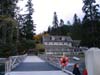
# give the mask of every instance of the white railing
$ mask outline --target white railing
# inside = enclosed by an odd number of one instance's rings
[[[14,56],[9,57],[5,63],[5,71],[6,75],[13,69],[16,67],[26,58],[27,54],[24,55]]]
[[[59,63],[60,58],[53,55],[43,55],[41,54],[38,56],[50,64],[60,69],[61,69],[60,62]],[[65,70],[68,75],[73,75],[73,73],[67,70]]]

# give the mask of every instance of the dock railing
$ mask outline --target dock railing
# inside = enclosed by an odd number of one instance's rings
[[[61,69],[60,63],[59,60],[60,62],[60,57],[59,57],[52,55],[42,54],[37,55],[42,59],[49,63],[50,64],[60,69]],[[69,74],[67,75],[73,75],[73,73],[67,70],[65,71]]]
[[[9,71],[10,73],[11,71],[12,70],[16,67],[22,62],[24,62],[22,61],[26,58],[27,54],[23,54],[25,55],[12,56],[8,57],[10,58],[0,58],[1,59],[0,62],[0,63],[5,65],[3,66],[4,70],[4,74],[0,74],[3,75],[9,75]]]

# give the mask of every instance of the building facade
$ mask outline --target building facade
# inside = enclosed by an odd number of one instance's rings
[[[77,45],[78,47],[79,43],[78,42],[74,42],[70,36],[54,36],[48,35],[50,36],[43,36],[43,43],[45,47],[45,54],[49,54],[58,55],[62,55],[64,53],[68,55],[68,54],[72,53],[74,46],[75,45],[76,46]],[[78,44],[75,44],[76,43]]]

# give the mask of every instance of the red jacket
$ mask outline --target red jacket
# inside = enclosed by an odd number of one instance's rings
[[[84,69],[83,71],[83,75],[88,75],[87,69]]]

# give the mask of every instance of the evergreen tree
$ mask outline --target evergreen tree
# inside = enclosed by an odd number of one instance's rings
[[[58,18],[56,12],[54,12],[53,22],[53,26],[54,28],[58,28]]]
[[[71,32],[72,35],[70,36],[74,39],[79,40],[81,39],[81,22],[77,15],[78,14],[74,14],[73,20],[73,24]]]
[[[59,35],[59,31],[58,22],[58,18],[56,12],[54,12],[53,21],[53,25],[51,34],[54,35]]]
[[[16,39],[17,27],[16,29],[17,25],[17,22],[15,18],[15,13],[16,15],[15,11],[16,9],[16,5],[18,1],[19,0],[0,0],[0,37],[1,35],[0,40],[0,57],[2,55],[3,56],[7,56],[12,55],[17,53],[16,50]]]
[[[16,3],[19,1],[17,0],[0,0],[0,15],[4,15],[14,17],[15,15]]]
[[[100,12],[98,10],[99,5],[95,3],[97,2],[94,0],[83,0],[84,5],[82,9],[85,14],[84,18],[83,18],[82,33],[83,38],[82,39],[82,43],[81,44],[85,46],[91,47],[95,46],[96,48],[96,46],[100,47],[99,43],[100,45],[100,42],[96,41],[100,39],[99,35],[100,35],[98,32],[100,31],[98,28],[100,27],[99,25],[100,17]]]
[[[17,23],[15,23],[16,20],[15,20],[15,10],[17,7],[16,7],[16,3],[18,2],[18,0],[0,0],[0,19],[1,19],[0,24],[1,24],[1,36],[2,38],[1,38],[5,44],[7,41],[11,42],[11,40],[13,39],[13,37],[11,33],[7,33],[11,31],[12,32],[13,31],[13,26],[12,25],[14,25],[16,27],[17,26]],[[11,26],[9,26],[10,23],[11,23]],[[13,24],[13,21],[15,24]],[[8,25],[9,27],[7,27]],[[2,33],[4,33],[2,34]],[[11,35],[11,36],[10,36]],[[9,36],[9,37],[8,36]],[[10,38],[9,37],[10,37]],[[9,38],[9,39],[8,38]],[[8,39],[8,40],[7,39]]]
[[[74,14],[74,19],[73,17],[74,21],[73,25],[77,25],[78,21],[78,19],[77,14]]]
[[[34,11],[33,7],[32,0],[28,0],[26,7],[27,7],[27,12],[29,13],[26,14],[24,20],[25,18],[24,26],[23,27],[24,31],[23,31],[26,39],[33,39],[33,35],[35,35],[35,31],[34,33],[35,29],[35,24],[34,24],[32,19],[32,15]]]
[[[51,27],[49,25],[47,33],[48,32],[50,35],[51,33]]]
[[[74,14],[73,21],[73,25],[80,25],[81,23],[80,17],[79,19],[77,15],[78,14]]]
[[[67,21],[67,25],[71,25],[70,21]]]
[[[64,23],[63,19],[60,19],[60,26],[63,26],[64,24]]]
[[[100,14],[97,8],[98,7],[100,6],[98,4],[94,4],[97,2],[94,0],[83,0],[84,5],[82,9],[85,14],[83,21],[84,21],[84,22],[88,20],[91,21],[98,20],[100,18]]]

